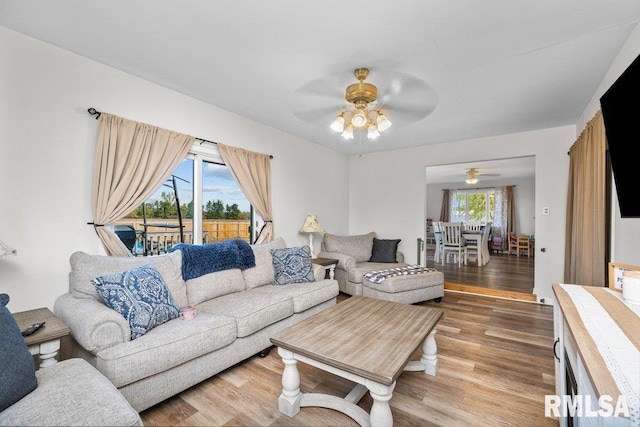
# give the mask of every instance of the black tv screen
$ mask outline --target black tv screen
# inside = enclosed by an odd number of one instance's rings
[[[640,56],[638,56],[600,99],[612,170],[621,214],[622,218],[640,217],[640,193],[638,183],[638,172],[640,168],[640,163],[636,154],[640,146]]]

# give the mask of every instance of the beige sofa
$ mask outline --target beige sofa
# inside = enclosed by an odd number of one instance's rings
[[[350,295],[359,295],[392,301],[410,304],[433,299],[439,303],[444,295],[444,277],[443,273],[434,269],[416,274],[399,275],[394,277],[389,277],[378,283],[372,282],[366,277],[368,273],[400,268],[407,268],[410,264],[404,263],[404,254],[396,249],[395,256],[388,248],[397,248],[398,239],[382,239],[378,240],[375,231],[362,235],[340,236],[324,233],[321,250],[317,257],[339,260],[335,269],[335,278],[338,282],[340,291]],[[385,255],[381,256],[377,252],[376,244],[382,244],[387,250]],[[386,262],[376,262],[384,258]]]
[[[114,384],[135,410],[141,411],[200,382],[233,365],[270,347],[270,338],[279,331],[335,304],[339,290],[336,280],[324,279],[325,269],[314,265],[315,282],[273,286],[274,272],[270,249],[285,246],[281,239],[265,245],[253,246],[256,266],[245,270],[229,269],[186,280],[182,278],[180,251],[154,257],[120,258],[92,255],[80,252],[74,253],[70,259],[69,292],[59,297],[55,302],[54,311],[69,327],[74,341],[73,355],[86,359]],[[161,274],[177,307],[194,306],[199,314],[192,320],[173,319],[152,329],[133,341],[129,324],[120,314],[106,306],[98,296],[91,280],[100,275],[113,273],[152,262]]]

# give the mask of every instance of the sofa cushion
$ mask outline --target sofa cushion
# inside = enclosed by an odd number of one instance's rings
[[[37,371],[38,389],[0,414],[0,426],[14,426],[18,425],[31,426],[143,426],[142,422],[138,414],[110,381],[86,361],[79,358],[72,358]]]
[[[200,356],[210,353],[231,343],[236,339],[236,323],[233,318],[205,313],[199,310],[198,315],[193,319],[187,321],[177,318],[155,328],[136,340],[114,346],[98,352],[96,360],[96,367],[118,387],[122,386],[164,371]]]
[[[312,283],[302,283],[292,284],[285,286],[265,286],[253,289],[250,292],[274,295],[291,298],[293,302],[293,308],[295,313],[299,313],[304,311],[321,303],[336,297],[339,293],[339,289],[337,281],[333,280],[322,280]]]
[[[97,292],[108,306],[122,315],[128,322],[131,329],[131,340],[137,339],[155,327],[179,316],[179,309],[175,304],[158,269],[152,265],[144,265],[120,272],[101,276],[94,279]]]
[[[163,255],[143,257],[112,257],[101,255],[92,255],[82,252],[76,252],[71,255],[70,260],[71,270],[69,274],[69,291],[75,298],[94,298],[102,303],[102,299],[98,295],[92,280],[98,276],[119,272],[146,264],[151,264],[155,266],[162,276],[176,304],[180,308],[188,305],[186,286],[181,273],[181,266],[182,260],[180,251]]]
[[[38,389],[0,414],[0,426],[142,426],[142,421],[138,414],[108,379],[83,359],[75,358],[59,362],[37,372],[38,382]]]
[[[272,240],[274,241],[264,243],[251,245],[251,246],[255,253],[259,251],[263,251],[270,252],[271,249],[286,248],[286,243],[282,237],[277,237],[279,238]]]
[[[11,298],[6,294],[0,294],[0,335],[2,342],[0,346],[0,412],[14,404],[37,388],[38,384],[36,377],[34,362],[15,319],[6,306]]]
[[[199,304],[196,308],[201,313],[213,313],[235,318],[237,326],[237,334],[238,338],[246,337],[268,326],[292,315],[294,311],[292,299],[287,295],[272,295],[263,293],[251,292],[246,291],[227,295]]]
[[[312,266],[311,259],[311,254],[309,246],[298,247],[275,249],[270,250],[273,259],[274,281],[274,285],[285,285],[293,283],[302,283],[315,281],[315,277]]]
[[[242,274],[244,278],[245,288],[250,289],[261,286],[270,285],[274,283],[274,274],[273,259],[270,250],[255,250],[254,252],[256,265],[255,267],[243,270]]]
[[[371,258],[373,243],[373,238],[377,236],[375,232],[371,232],[363,235],[339,236],[325,233],[323,239],[324,250],[328,252],[337,252],[350,255],[355,258],[356,262],[362,262],[367,261]]]
[[[200,303],[216,297],[244,290],[245,286],[241,269],[229,269],[206,274],[196,278],[187,280],[186,285],[189,305],[194,306]]]
[[[369,261],[371,262],[392,263],[397,263],[396,257],[398,244],[402,239],[378,239],[374,237],[371,257]]]
[[[388,263],[361,262],[357,264],[355,268],[351,268],[348,272],[348,281],[354,283],[362,283],[364,275],[369,272],[375,270],[381,270],[388,269],[389,267]],[[406,266],[409,264],[401,263],[396,264],[392,267],[401,267]]]

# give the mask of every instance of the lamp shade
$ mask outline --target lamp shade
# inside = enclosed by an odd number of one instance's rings
[[[357,111],[353,116],[351,119],[351,122],[353,126],[358,128],[362,127],[366,125],[368,121],[366,116],[363,110],[357,110]]]
[[[377,129],[375,125],[371,125],[368,127],[368,131],[367,135],[368,139],[373,139],[377,138],[380,134]]]
[[[384,132],[386,130],[391,127],[392,123],[383,114],[379,114],[376,119],[377,125],[377,127],[380,132]]]
[[[325,232],[325,231],[318,221],[317,215],[311,214],[306,217],[303,227],[298,231],[301,233],[306,233]]]
[[[333,123],[330,125],[331,129],[335,131],[340,133],[344,131],[345,125],[344,113],[342,113],[338,116],[337,116]]]
[[[346,126],[344,131],[342,132],[341,136],[346,139],[353,139],[354,137],[353,131],[353,127],[349,125],[347,126]]]

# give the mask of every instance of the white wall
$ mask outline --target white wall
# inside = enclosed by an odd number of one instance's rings
[[[515,185],[514,192],[514,199],[516,206],[516,234],[524,234],[528,235],[535,234],[535,178],[527,179],[523,178],[517,179],[495,179],[491,180],[486,178],[482,180],[482,187],[495,187],[511,185]],[[426,182],[426,217],[431,218],[435,220],[439,220],[442,205],[443,189],[454,189],[462,187],[448,183],[430,184]]]
[[[349,229],[352,234],[359,234],[374,230],[383,238],[401,238],[400,249],[405,253],[408,262],[416,262],[417,256],[416,240],[423,234],[426,215],[425,180],[425,166],[498,159],[534,155],[536,159],[535,200],[535,212],[536,256],[534,293],[548,301],[552,301],[553,295],[551,284],[563,282],[564,266],[564,242],[567,182],[569,159],[567,153],[576,136],[574,125],[557,128],[406,149],[350,157],[350,197],[349,202],[350,210]],[[551,214],[547,216],[541,215],[542,207],[549,207]]]
[[[0,292],[10,294],[10,309],[14,312],[45,306],[52,308],[56,297],[68,290],[69,256],[75,251],[103,253],[102,247],[88,222],[92,221],[91,198],[93,159],[97,122],[85,111],[90,107],[134,120],[247,149],[272,155],[272,188],[275,232],[291,246],[307,244],[308,237],[297,233],[308,213],[316,213],[324,227],[338,234],[348,232],[348,157],[331,150],[241,117],[85,58],[0,27],[0,89],[0,240],[18,249],[18,255],[0,260]],[[315,245],[319,249],[321,236],[316,236]]]
[[[612,247],[611,260],[618,262],[640,266],[640,218],[621,218],[617,197],[614,188],[612,206]],[[580,119],[577,129],[580,133],[587,123],[600,108],[599,99],[640,53],[640,25],[638,25],[631,34],[609,69],[602,82]]]

